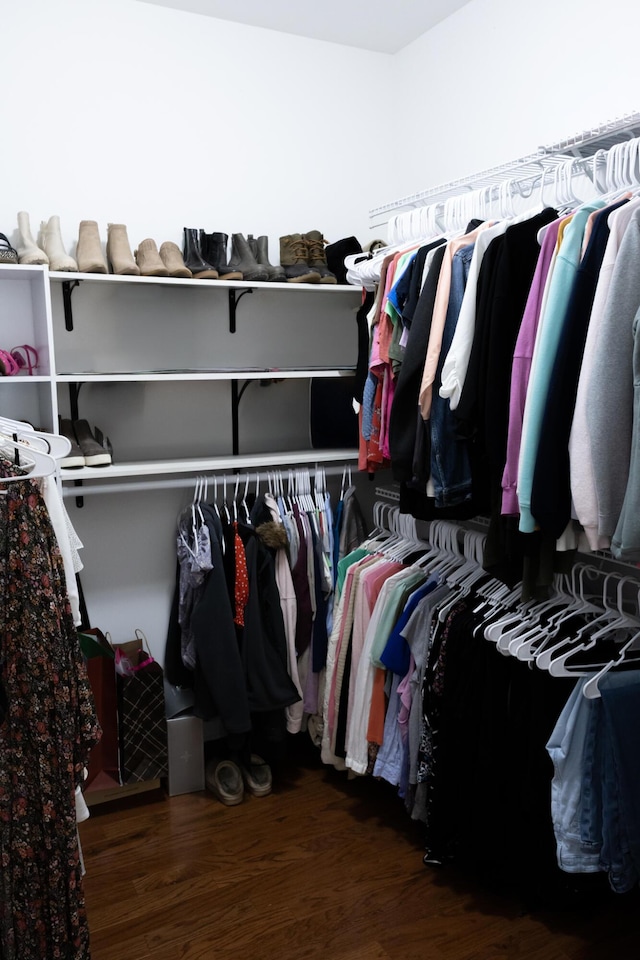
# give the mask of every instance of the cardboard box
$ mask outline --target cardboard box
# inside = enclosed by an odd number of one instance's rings
[[[168,791],[170,796],[204,790],[205,784],[203,721],[196,717],[185,715],[167,719],[168,751]]]

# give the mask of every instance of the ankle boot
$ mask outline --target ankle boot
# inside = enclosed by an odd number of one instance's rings
[[[317,230],[314,230],[302,235],[303,240],[307,243],[307,261],[310,267],[315,270],[320,274],[320,283],[327,284],[337,284],[337,277],[328,269],[325,247],[326,242],[321,232]]]
[[[97,221],[84,220],[80,222],[76,254],[79,272],[89,273],[108,274],[108,266],[102,250]]]
[[[145,239],[140,243],[138,248],[135,252],[135,258],[142,276],[149,277],[168,277],[170,273],[160,257],[155,241],[152,239]]]
[[[267,270],[269,275],[269,281],[274,282],[286,282],[286,276],[283,268],[279,265],[271,265],[268,256],[268,238],[265,234],[254,240],[253,235],[249,235],[247,240],[254,256],[259,264]]]
[[[280,261],[283,268],[288,282],[303,282],[316,283],[320,282],[320,273],[316,269],[311,269],[307,261],[307,245],[300,233],[280,237]]]
[[[61,236],[60,221],[58,216],[53,216],[47,221],[41,221],[40,236],[42,246],[48,256],[50,271],[78,272],[78,266],[75,260],[66,253]]]
[[[252,253],[246,238],[241,234],[232,234],[232,255],[229,265],[235,270],[241,271],[243,275],[243,279],[257,282],[268,281],[268,272],[264,267],[259,265]]]
[[[173,278],[192,278],[192,272],[185,266],[182,254],[177,244],[168,241],[162,243],[159,250],[159,255],[168,272],[168,275]]]
[[[45,265],[49,263],[48,257],[45,251],[38,246],[31,235],[29,217],[27,212],[22,211],[18,213],[18,228],[19,232],[18,253],[19,263],[30,265]]]
[[[139,276],[141,271],[136,263],[129,244],[126,226],[122,224],[108,224],[107,255],[113,274]]]
[[[207,235],[202,229],[200,232],[200,246],[204,259],[209,263],[217,270],[220,279],[231,280],[242,280],[243,276],[242,272],[238,270],[234,270],[227,262],[227,253],[228,235],[221,232],[214,232]]]
[[[209,262],[205,260],[200,247],[199,232],[197,228],[183,228],[184,237],[183,246],[183,252],[185,265],[191,272],[194,278],[199,279],[218,279],[218,272]]]

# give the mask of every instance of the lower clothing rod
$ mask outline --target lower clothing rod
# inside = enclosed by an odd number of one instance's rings
[[[98,483],[84,480],[81,488],[63,483],[62,492],[64,497],[74,497],[110,493],[121,493],[144,492],[156,490],[182,489],[194,486],[200,476],[212,480],[214,476],[220,481],[226,476],[228,485],[234,485],[237,478],[241,484],[247,481],[254,484],[258,477],[261,489],[268,489],[269,477],[275,474],[280,474],[286,484],[290,471],[295,478],[296,470],[308,470],[313,480],[316,469],[315,465],[305,464],[304,467],[292,467],[291,471],[285,467],[266,468],[260,471],[239,471],[238,473],[226,471],[185,475],[176,478],[120,482],[116,479],[110,482]],[[349,470],[349,464],[324,465],[319,462],[318,467],[327,476],[342,476],[346,466]]]

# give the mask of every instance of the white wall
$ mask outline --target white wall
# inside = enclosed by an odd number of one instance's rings
[[[500,0],[473,0],[396,55],[399,115],[394,123],[399,150],[393,181],[380,181],[368,208],[506,162],[640,106],[640,64],[634,47],[640,24],[640,6],[624,0],[539,0],[534,4]]]
[[[354,233],[364,241],[372,238],[366,211],[384,202],[528,153],[547,143],[639,106],[640,65],[632,46],[640,24],[640,6],[617,0],[541,0],[534,8],[504,0],[473,0],[393,57],[125,0],[22,0],[3,6],[0,55],[9,88],[0,100],[0,229],[16,238],[16,212],[26,208],[34,226],[55,212],[61,216],[65,242],[72,250],[80,219],[97,219],[105,240],[107,222],[126,222],[132,246],[147,236],[180,241],[184,225],[228,232],[269,233],[272,259],[277,260],[279,235],[319,227],[330,240]]]
[[[80,219],[96,219],[104,242],[107,222],[125,222],[132,247],[146,237],[181,242],[183,225],[214,231],[269,234],[272,262],[279,261],[279,235],[320,228],[328,239],[367,233],[366,206],[376,178],[374,166],[359,163],[365,139],[364,125],[348,108],[349,97],[365,78],[378,76],[392,57],[125,0],[21,0],[3,5],[0,33],[0,59],[6,86],[0,101],[0,230],[17,239],[17,210],[29,211],[33,230],[53,213],[61,216],[64,240],[73,251]],[[383,111],[388,95],[384,87],[376,96]]]

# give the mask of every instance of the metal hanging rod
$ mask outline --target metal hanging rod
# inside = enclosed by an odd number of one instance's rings
[[[294,476],[299,469],[308,470],[313,482],[316,469],[320,470],[325,477],[342,476],[345,469],[350,469],[347,456],[344,463],[330,464],[321,462],[299,466],[289,466],[265,467],[259,470],[239,469],[236,474],[233,469],[189,474],[175,478],[161,479],[121,480],[117,478],[100,483],[88,482],[82,488],[82,496],[115,493],[130,493],[184,489],[193,487],[198,479],[205,478],[213,483],[214,478],[220,483],[225,476],[228,483],[234,484],[238,478],[241,485],[248,479],[253,485],[258,478],[262,489],[267,489],[270,475],[281,474],[286,481],[290,473]],[[78,488],[62,484],[62,494],[65,498],[78,496]]]
[[[541,147],[535,152],[504,164],[499,165],[399,199],[369,210],[369,218],[374,219],[402,209],[410,209],[440,202],[466,191],[479,190],[492,186],[497,186],[508,180],[526,181],[539,177],[543,171],[573,157],[589,158],[600,150],[608,150],[621,140],[640,135],[640,112],[632,112],[555,143]]]

